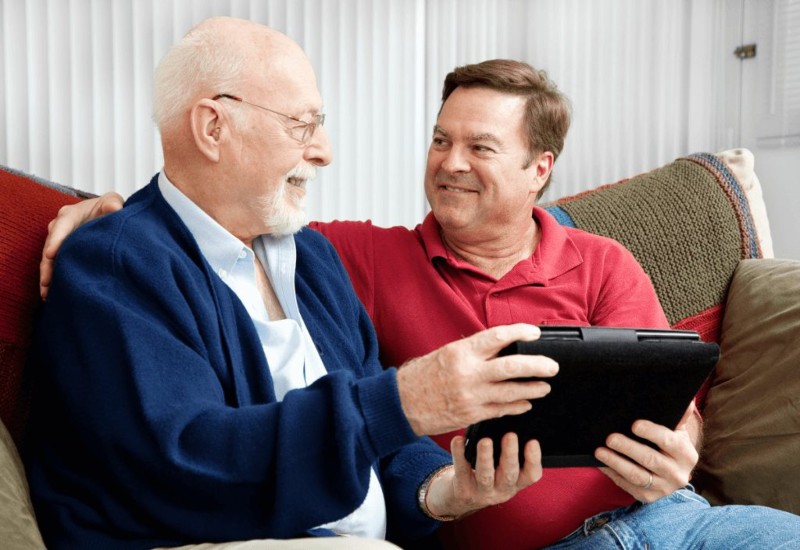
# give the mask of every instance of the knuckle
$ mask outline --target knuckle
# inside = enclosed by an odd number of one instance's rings
[[[509,337],[509,330],[507,326],[499,326],[491,328],[491,334],[495,340],[500,341],[506,341]]]
[[[505,486],[512,487],[516,485],[519,476],[512,472],[505,472],[502,476],[501,481]]]
[[[491,474],[482,472],[476,474],[476,479],[479,485],[484,486],[489,486],[494,484],[494,476]]]
[[[507,356],[505,357],[497,358],[495,361],[497,367],[498,373],[502,378],[506,379],[513,378],[518,372],[517,364],[513,356]]]
[[[680,446],[683,440],[675,431],[670,431],[665,433],[662,440],[662,447],[665,448],[672,449],[676,448]]]

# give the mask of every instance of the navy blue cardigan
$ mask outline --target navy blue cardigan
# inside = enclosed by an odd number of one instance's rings
[[[62,246],[35,344],[39,371],[31,420],[28,469],[35,508],[48,547],[138,547],[259,538],[301,537],[314,527],[346,516],[364,500],[371,466],[376,464],[387,502],[389,538],[427,535],[436,525],[419,511],[415,500],[418,487],[430,472],[451,460],[430,438],[416,438],[402,412],[394,369],[383,370],[377,359],[377,342],[370,320],[357,298],[333,247],[319,234],[306,228],[297,235],[296,289],[300,310],[329,374],[307,388],[290,392],[277,404],[267,362],[251,320],[238,298],[212,271],[187,228],[160,195],[155,180],[131,197],[123,210],[81,227]]]

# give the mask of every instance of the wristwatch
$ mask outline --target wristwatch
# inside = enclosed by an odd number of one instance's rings
[[[455,467],[452,465],[446,465],[434,471],[427,477],[418,490],[418,505],[422,512],[427,516],[435,520],[445,522],[457,519],[456,515],[442,516],[432,513],[428,507],[426,501],[429,488],[433,481],[445,473],[453,469]]]

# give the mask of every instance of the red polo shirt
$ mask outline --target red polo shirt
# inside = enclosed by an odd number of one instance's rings
[[[668,328],[668,324],[649,279],[629,251],[615,241],[561,225],[543,209],[535,207],[533,213],[541,231],[541,239],[531,258],[520,262],[499,281],[452,255],[442,242],[439,226],[432,214],[413,230],[404,227],[378,228],[367,222],[336,222],[312,225],[334,243],[359,295],[376,327],[383,365],[396,365],[434,350],[450,342],[492,326],[522,322],[538,325],[589,325]],[[546,469],[542,479],[504,504],[491,507],[443,527],[442,536],[452,548],[501,548],[505,550],[538,548],[556,542],[581,525],[583,520],[600,512],[632,503],[633,499],[596,468]],[[446,450],[454,434],[433,437]]]

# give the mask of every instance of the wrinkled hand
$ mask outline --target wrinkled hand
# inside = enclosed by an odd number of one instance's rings
[[[536,340],[540,334],[539,328],[531,325],[517,324],[491,328],[449,344],[427,355],[409,361],[398,369],[397,380],[401,403],[412,429],[419,435],[434,435],[460,429],[481,420],[524,413],[532,408],[529,400],[546,396],[550,390],[550,385],[542,381],[512,381],[508,379],[524,377],[549,377],[557,374],[558,366],[552,359],[542,356],[527,355],[495,356],[502,348],[515,341]]]
[[[699,422],[693,401],[675,431],[663,426],[644,420],[638,420],[633,424],[632,431],[637,436],[655,443],[661,451],[617,433],[610,435],[606,441],[607,447],[598,448],[594,456],[609,467],[600,469],[621,488],[640,501],[648,503],[670,494],[688,484],[691,478],[691,473],[700,457],[694,443],[699,435]]]
[[[524,450],[525,461],[521,468],[519,462],[519,447],[517,435],[509,432],[502,439],[501,456],[496,470],[494,466],[492,439],[485,438],[478,443],[476,465],[474,471],[465,457],[465,439],[462,435],[454,437],[451,442],[451,452],[454,458],[454,469],[433,480],[430,486],[426,501],[428,509],[436,515],[459,517],[488,506],[503,503],[511,498],[519,491],[539,480],[542,474],[540,445],[534,439],[528,442]]]
[[[54,261],[58,250],[67,236],[81,225],[93,219],[113,212],[122,208],[124,201],[120,195],[114,192],[109,192],[97,198],[87,200],[71,205],[64,205],[59,211],[56,218],[51,221],[48,226],[48,235],[44,245],[40,267],[40,294],[43,300],[46,299],[53,271]]]

